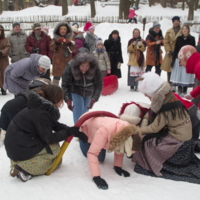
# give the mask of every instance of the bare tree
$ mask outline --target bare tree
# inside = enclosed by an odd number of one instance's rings
[[[96,13],[95,4],[94,0],[90,0],[91,12],[91,17],[95,17]]]
[[[68,13],[68,4],[67,0],[62,0],[62,15],[67,15]]]
[[[24,9],[24,0],[18,0],[19,7],[20,11],[22,9]]]
[[[8,9],[8,0],[4,0],[4,9],[3,10],[7,11]]]
[[[197,10],[198,8],[199,0],[195,0],[195,5],[194,9]]]
[[[3,9],[2,8],[2,1],[0,0],[0,14],[1,14]]]
[[[135,5],[138,10],[139,8],[139,4],[140,0],[136,0]]]
[[[182,10],[185,10],[185,2],[187,1],[183,0],[182,1]]]
[[[149,0],[149,6],[150,8],[153,4],[153,0]]]
[[[194,18],[194,6],[195,0],[189,0],[185,3],[187,3],[189,9],[188,16],[188,20],[193,20]]]
[[[129,10],[130,6],[130,1],[128,0],[120,0],[119,11],[119,19],[128,19]]]
[[[166,0],[161,0],[160,2],[163,8],[166,8],[167,4]]]

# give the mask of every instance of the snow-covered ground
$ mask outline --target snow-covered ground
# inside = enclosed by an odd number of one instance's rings
[[[0,147],[0,200],[51,200],[55,199],[60,200],[112,200],[110,199],[120,200],[179,200],[177,199],[186,200],[190,199],[195,200],[199,200],[200,196],[199,185],[185,182],[179,182],[158,178],[154,178],[138,174],[133,171],[134,165],[128,158],[124,157],[124,164],[123,168],[132,174],[129,178],[120,177],[113,171],[113,153],[107,153],[106,160],[101,166],[101,176],[106,180],[109,185],[108,191],[99,190],[93,182],[90,173],[87,160],[82,154],[79,148],[79,144],[74,138],[63,157],[63,162],[60,168],[49,176],[41,176],[35,177],[31,180],[25,183],[22,182],[16,178],[12,178],[9,174],[9,169],[10,163],[5,151],[4,145]],[[150,103],[148,99],[142,94],[137,92],[131,92],[127,84],[127,69],[128,55],[126,50],[128,41],[132,35],[132,30],[137,27],[141,30],[141,35],[143,36],[142,28],[142,24],[117,24],[101,23],[96,28],[96,34],[104,40],[107,39],[111,31],[115,29],[119,30],[121,38],[124,63],[122,66],[122,77],[119,81],[119,89],[113,94],[109,96],[101,96],[99,100],[94,106],[93,110],[103,110],[112,112],[117,115],[123,102],[137,101]],[[1,15],[11,16],[16,15],[20,16],[37,14],[58,14],[61,12],[60,7],[50,6],[46,8],[35,7],[16,12],[5,12]],[[184,11],[166,8],[166,10],[158,6],[160,10],[155,10],[156,7],[149,8],[144,4],[139,12],[150,15],[161,14],[170,15],[180,15]],[[61,110],[61,115],[60,122],[65,123],[73,127],[72,112],[67,109],[66,104]],[[102,15],[110,15],[113,13],[117,14],[118,10],[114,7],[106,7],[104,8],[98,7],[97,14]],[[164,34],[172,25],[171,20],[163,19],[160,23]],[[0,95],[0,109],[6,101],[13,98],[12,93],[5,96]],[[72,6],[68,8],[72,14],[81,14],[74,9],[79,7]],[[153,23],[146,24],[145,38],[149,29]],[[162,72],[162,78],[166,80],[166,73]],[[86,8],[82,9],[83,15],[87,14]],[[197,33],[192,33],[197,38]],[[52,35],[52,28],[49,33]]]

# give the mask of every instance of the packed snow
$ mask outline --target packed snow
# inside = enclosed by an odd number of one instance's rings
[[[200,198],[199,189],[199,185],[185,182],[180,182],[159,178],[155,178],[138,174],[133,171],[134,165],[131,160],[125,157],[123,168],[131,173],[130,177],[126,178],[118,176],[113,169],[113,153],[107,153],[104,164],[100,164],[101,170],[101,177],[105,179],[109,185],[109,189],[104,191],[97,188],[91,177],[87,160],[82,154],[80,150],[78,141],[74,138],[70,144],[63,157],[62,165],[49,176],[41,176],[35,177],[31,180],[25,183],[16,178],[12,178],[9,174],[10,166],[10,161],[6,154],[4,146],[0,146],[0,199],[3,200],[51,200],[55,199],[59,200],[63,199],[78,200],[108,200],[112,199],[119,200],[178,200],[176,199],[187,200],[189,199],[196,200]],[[128,60],[127,47],[128,40],[132,38],[132,30],[138,27],[141,31],[141,36],[145,38],[152,23],[148,23],[144,34],[142,30],[142,24],[118,24],[102,23],[97,26],[95,33],[104,40],[107,39],[111,31],[115,29],[119,30],[121,39],[124,63],[121,68],[122,72],[122,77],[119,81],[119,89],[113,94],[109,96],[101,96],[98,102],[94,104],[93,110],[102,110],[109,111],[117,115],[123,103],[133,101],[150,103],[148,99],[142,94],[138,92],[131,92],[127,84],[127,64]],[[2,16],[14,16],[56,14],[61,14],[61,7],[49,6],[45,8],[33,7],[21,11],[9,12],[3,12]],[[146,16],[147,11],[149,15],[181,15],[184,11],[187,16],[188,10],[183,11],[179,9],[172,9],[168,8],[164,9],[159,6],[150,8],[145,5],[141,5],[141,9],[136,12]],[[73,126],[73,120],[72,113],[65,104],[60,110],[61,114],[60,122],[67,124],[69,126]],[[118,10],[116,6],[107,6],[103,9],[98,3],[97,15],[117,15]],[[71,15],[87,15],[89,11],[89,7],[77,7],[73,6],[69,8]],[[172,26],[171,20],[165,19],[160,21],[163,34]],[[0,95],[0,109],[6,102],[15,96],[9,93],[5,96]],[[162,72],[161,77],[166,80],[166,73]],[[196,38],[197,42],[198,33],[192,33]],[[50,29],[51,37],[53,29]],[[164,48],[163,55],[164,57]]]

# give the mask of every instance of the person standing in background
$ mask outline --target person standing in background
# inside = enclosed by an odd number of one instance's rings
[[[2,95],[6,95],[6,91],[3,87],[4,81],[4,72],[9,64],[8,53],[9,55],[10,48],[10,44],[9,39],[5,37],[4,30],[4,28],[1,24],[0,26],[0,86]]]
[[[88,29],[88,30],[85,37],[85,41],[88,47],[89,47],[89,51],[92,52],[95,50],[95,45],[98,38],[97,35],[94,34],[95,28],[94,26],[90,26]]]
[[[132,21],[132,19],[135,23],[136,25],[137,23],[137,17],[136,19],[137,14],[135,13],[136,7],[135,6],[129,9],[129,13],[128,17],[129,19],[128,23],[131,23]]]

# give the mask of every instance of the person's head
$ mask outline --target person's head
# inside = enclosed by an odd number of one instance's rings
[[[95,28],[94,26],[90,26],[88,29],[88,31],[92,34],[94,34]]]
[[[102,49],[103,47],[103,41],[100,39],[98,39],[96,43],[96,47],[99,49]]]
[[[117,39],[119,36],[119,32],[116,30],[115,30],[111,32],[111,35],[114,40],[118,40]]]
[[[20,27],[20,23],[18,22],[13,22],[12,27],[13,27],[13,31],[16,33],[19,33],[21,29]]]
[[[46,56],[41,56],[38,61],[38,70],[39,74],[43,75],[43,73],[44,75],[49,68],[50,68],[51,62],[50,58]]]
[[[32,26],[33,32],[38,35],[42,34],[41,33],[41,24],[39,23],[34,23]]]
[[[42,31],[46,34],[48,35],[49,31],[49,28],[45,27],[42,27],[41,30]]]
[[[182,34],[185,36],[188,36],[190,33],[190,27],[188,25],[184,25],[181,30],[182,30]]]
[[[39,89],[34,89],[34,91],[38,93],[41,96],[51,102],[58,108],[62,106],[63,104],[64,97],[64,93],[62,89],[58,86],[54,85],[44,85]]]
[[[59,27],[59,33],[61,36],[65,36],[67,33],[67,26],[63,25]]]
[[[160,26],[159,22],[155,22],[157,21],[153,22],[152,30],[157,33],[160,31],[161,24]]]
[[[138,86],[138,90],[151,100],[154,95],[159,88],[163,85],[164,81],[165,80],[161,79],[159,75],[155,73],[151,72],[146,72],[148,73],[143,74],[141,78],[143,80],[139,81]]]
[[[137,38],[140,37],[140,30],[136,28],[133,30],[133,38]]]
[[[75,27],[79,28],[79,24],[77,22],[73,22],[72,25],[73,26],[77,26]]]
[[[1,24],[0,27],[0,38],[4,38],[5,36],[4,32],[4,28]]]
[[[173,27],[179,27],[180,25],[180,17],[178,16],[174,16],[172,19]]]

